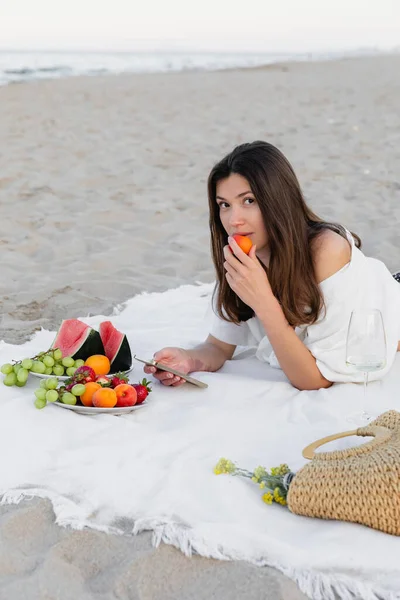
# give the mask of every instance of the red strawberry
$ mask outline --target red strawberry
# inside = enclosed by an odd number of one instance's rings
[[[114,375],[111,379],[111,387],[114,388],[119,385],[128,383],[128,377],[125,372],[119,372]]]
[[[103,387],[111,387],[111,382],[109,378],[105,376],[98,376],[96,379],[96,383],[98,383]]]
[[[96,373],[91,367],[83,365],[76,370],[72,378],[75,383],[83,383],[83,384],[96,381]]]
[[[151,391],[150,382],[145,379],[144,379],[138,384],[133,384],[133,386],[136,390],[137,394],[137,400],[136,404],[138,405],[144,402],[148,395]]]
[[[68,378],[65,382],[66,391],[70,391],[74,385],[79,383],[84,384],[96,381],[96,375],[94,370],[90,367],[84,365],[77,369],[72,377]]]

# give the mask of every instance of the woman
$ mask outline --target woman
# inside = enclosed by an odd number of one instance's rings
[[[217,284],[213,296],[214,314],[209,335],[204,343],[192,349],[165,348],[153,355],[156,360],[185,373],[196,371],[216,371],[233,356],[236,346],[255,346],[257,358],[283,370],[293,386],[301,390],[327,388],[337,381],[362,381],[363,375],[345,364],[345,352],[347,329],[351,312],[354,308],[371,307],[380,309],[385,323],[387,343],[387,367],[370,375],[370,379],[379,379],[389,370],[400,347],[400,287],[382,262],[365,256],[360,250],[361,244],[359,237],[336,224],[323,221],[306,205],[296,176],[290,164],[280,151],[269,143],[257,141],[238,146],[212,169],[208,181],[208,188],[212,253],[217,276]],[[153,367],[145,367],[145,373],[152,373],[165,385],[180,386],[185,380]],[[248,236],[253,244],[249,254],[245,254],[232,237],[235,233]]]

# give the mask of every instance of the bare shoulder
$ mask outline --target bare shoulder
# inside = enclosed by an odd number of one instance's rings
[[[321,233],[313,243],[311,247],[313,258],[315,272],[318,284],[319,283],[331,276],[345,266],[351,259],[351,247],[348,240],[332,230],[327,229]]]

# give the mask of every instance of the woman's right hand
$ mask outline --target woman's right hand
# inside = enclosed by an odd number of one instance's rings
[[[188,350],[176,347],[166,347],[157,352],[153,356],[154,360],[181,372],[187,375],[191,370],[191,358]],[[166,371],[160,370],[155,367],[145,365],[144,370],[145,373],[154,375],[163,385],[176,387],[185,383],[185,380]]]

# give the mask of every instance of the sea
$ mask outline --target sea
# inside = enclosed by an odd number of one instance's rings
[[[328,52],[268,53],[186,52],[116,52],[72,51],[9,51],[0,50],[0,86],[43,79],[53,79],[83,75],[90,76],[127,73],[146,73],[184,71],[218,70],[238,68],[249,68],[282,62],[297,61],[334,60],[349,56],[380,54],[381,50],[373,48],[361,48],[357,50]]]

